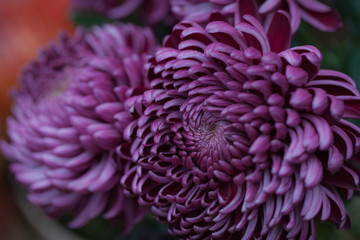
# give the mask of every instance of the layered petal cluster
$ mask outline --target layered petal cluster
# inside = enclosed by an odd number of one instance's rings
[[[48,48],[41,51],[37,59],[30,63],[21,76],[21,88],[14,93],[13,117],[8,118],[8,134],[11,142],[2,142],[2,151],[11,162],[10,168],[18,181],[28,187],[30,201],[45,208],[48,213],[56,216],[70,213],[75,218],[69,226],[78,227],[83,225],[93,218],[102,215],[108,219],[122,219],[126,231],[130,230],[133,223],[141,219],[145,212],[144,208],[137,205],[136,198],[125,196],[119,181],[124,172],[132,165],[128,150],[130,143],[124,140],[122,134],[127,124],[131,122],[131,107],[124,102],[132,102],[149,87],[148,79],[144,73],[144,65],[149,55],[156,51],[157,43],[150,29],[144,29],[131,25],[119,24],[93,28],[89,33],[81,30],[72,38],[62,34],[59,42],[51,44]]]
[[[224,21],[212,21],[204,28],[194,22],[184,21],[175,26],[171,35],[165,40],[164,45],[151,60],[149,76],[152,89],[144,93],[142,116],[125,131],[125,137],[134,138],[132,153],[137,166],[126,172],[121,181],[128,190],[140,195],[139,203],[151,206],[151,210],[159,219],[168,223],[169,231],[181,239],[229,239],[236,240],[265,239],[269,240],[290,239],[315,240],[315,220],[330,222],[340,228],[349,228],[350,220],[342,199],[351,199],[354,190],[358,190],[359,174],[354,162],[359,163],[360,129],[346,119],[359,117],[360,95],[352,79],[340,72],[320,69],[322,54],[313,46],[303,46],[287,49],[287,39],[278,33],[291,32],[285,13],[279,11],[274,17],[267,33],[255,18],[249,15],[244,16],[243,22],[234,26]],[[284,29],[279,28],[287,23],[288,27]]]
[[[251,14],[254,16],[259,16],[263,19],[265,26],[267,25],[277,10],[282,10],[286,11],[290,14],[292,30],[294,32],[298,29],[301,18],[320,30],[327,31],[334,31],[342,26],[341,18],[337,12],[326,5],[316,0],[236,0],[171,0],[172,13],[180,19],[194,21],[200,23],[204,23],[208,22],[209,17],[213,11],[218,11],[229,18],[232,18],[234,13],[239,9],[244,14]]]
[[[121,19],[127,17],[136,11],[140,8],[145,23],[151,25],[157,23],[166,18],[169,12],[170,5],[168,0],[72,0],[74,8],[79,11],[91,11],[96,12],[107,15],[110,19]]]

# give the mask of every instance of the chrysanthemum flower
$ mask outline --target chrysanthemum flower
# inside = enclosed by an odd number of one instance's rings
[[[72,0],[75,9],[81,11],[92,11],[107,15],[110,19],[121,19],[127,17],[134,12],[140,8],[145,23],[151,25],[159,22],[167,16],[169,12],[169,0]]]
[[[349,228],[350,220],[342,199],[352,198],[353,191],[358,189],[359,175],[354,163],[359,161],[360,129],[346,119],[359,117],[360,95],[353,82],[347,75],[331,70],[319,70],[323,55],[313,46],[303,46],[286,49],[291,31],[286,12],[276,13],[267,33],[253,16],[247,15],[235,27],[223,21],[212,21],[204,28],[192,22],[184,21],[175,26],[172,33],[150,61],[152,65],[149,73],[152,89],[144,93],[144,109],[141,117],[126,128],[125,137],[136,138],[132,147],[133,157],[138,166],[127,171],[121,181],[131,191],[141,196],[140,203],[151,206],[151,210],[159,219],[168,223],[169,231],[181,239],[230,239],[234,240],[265,239],[272,240],[287,239],[315,240],[315,220],[330,222],[340,228]]]
[[[292,31],[295,32],[299,26],[301,18],[320,30],[327,31],[335,31],[343,25],[339,14],[328,6],[316,0],[309,1],[307,0],[171,0],[172,13],[180,19],[194,21],[198,23],[206,23],[213,11],[219,11],[224,15],[228,17],[232,17],[237,8],[246,14],[259,15],[263,18],[266,26],[268,24],[276,11],[280,9],[286,11],[290,14]]]
[[[128,153],[129,143],[123,139],[122,132],[131,119],[127,111],[131,112],[131,105],[126,105],[125,100],[130,102],[150,86],[144,72],[144,65],[148,54],[153,53],[158,45],[150,29],[143,29],[130,25],[118,25],[106,25],[102,28],[96,27],[89,32],[79,31],[72,39],[63,34],[59,42],[51,44],[48,48],[40,52],[39,57],[27,66],[21,77],[21,88],[14,95],[13,117],[8,119],[8,131],[10,143],[2,142],[2,151],[11,162],[10,168],[18,181],[28,187],[30,201],[45,208],[48,213],[56,216],[70,213],[75,217],[69,226],[78,227],[101,214],[108,219],[123,218],[126,232],[144,215],[145,209],[137,205],[135,198],[125,196],[119,182],[121,175],[132,165]]]

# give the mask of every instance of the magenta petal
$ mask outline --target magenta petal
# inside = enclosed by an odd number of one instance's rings
[[[345,106],[344,117],[344,118],[348,118],[359,119],[360,109],[360,99],[359,97],[347,96],[338,96],[337,98],[343,101]]]
[[[314,125],[317,130],[320,142],[320,147],[318,147],[322,150],[326,150],[333,142],[333,133],[332,133],[329,125],[324,119],[320,117],[316,117],[311,115],[304,115],[304,117],[308,120]]]
[[[243,16],[248,15],[255,16],[253,17],[259,18],[258,13],[257,4],[255,0],[244,0],[240,1],[237,1],[237,6],[238,10],[235,10],[235,25],[241,22],[243,17]]]
[[[304,126],[304,136],[303,145],[305,149],[309,152],[312,152],[316,150],[319,146],[319,138],[313,125],[307,121],[302,121],[302,123]]]
[[[259,11],[259,13],[262,14],[266,14],[274,10],[275,9],[276,9],[280,6],[281,2],[281,0],[267,0],[260,6]]]
[[[147,22],[147,23],[151,25],[159,22],[168,14],[169,8],[169,1],[159,0],[154,0],[150,1],[144,1],[144,6],[142,7],[145,15],[145,19]]]
[[[315,113],[320,114],[321,114],[328,108],[329,102],[326,91],[320,88],[311,88],[314,92],[315,93],[313,97],[312,108]]]
[[[249,153],[253,154],[261,152],[267,151],[270,146],[270,137],[267,135],[261,135],[256,139],[252,145],[249,150]]]
[[[126,16],[137,8],[143,0],[134,0],[130,1],[124,1],[126,2],[118,7],[114,8],[109,11],[109,16],[113,18],[121,18],[126,17]]]
[[[317,77],[315,78],[318,79],[330,79],[344,82],[349,84],[356,88],[356,84],[355,84],[354,80],[353,80],[347,75],[343,73],[337,71],[324,69],[321,69],[319,72]]]
[[[286,0],[287,4],[289,8],[289,12],[291,16],[291,28],[293,33],[295,33],[299,27],[301,19],[301,11],[297,5],[297,3],[295,3],[299,0]]]
[[[335,146],[332,146],[328,151],[329,156],[328,160],[328,164],[327,169],[332,173],[336,173],[343,165],[344,161],[344,157]]]
[[[304,180],[305,180],[305,187],[310,188],[312,188],[319,184],[322,179],[323,175],[323,167],[320,161],[316,156],[311,156],[307,163],[307,173]]]
[[[247,35],[244,36],[248,36],[247,40],[250,42],[250,46],[252,46],[256,48],[261,51],[262,51],[263,54],[270,52],[270,45],[268,40],[264,31],[264,29],[251,28],[247,25],[242,24],[244,23],[240,23],[235,26],[235,27],[238,31],[243,33]],[[249,15],[247,15],[243,18],[248,21],[252,22],[256,22],[258,21],[253,19],[255,18]]]
[[[275,13],[273,18],[268,29],[267,34],[271,48],[271,51],[274,52],[278,53],[288,48],[289,48],[292,35],[291,30],[289,15],[284,11],[279,10]]]
[[[309,111],[311,110],[311,105],[313,98],[309,91],[306,90],[301,88],[297,88],[291,95],[290,100],[289,102],[292,107],[296,109],[301,109]]]
[[[332,126],[332,129],[335,134],[335,138],[336,136],[338,140],[336,141],[335,146],[338,147],[342,154],[344,155],[345,159],[349,159],[353,156],[355,148],[354,150],[354,148],[353,143],[350,137],[352,136],[350,135],[348,135],[347,131],[344,130],[337,126]]]
[[[294,85],[298,87],[304,86],[308,81],[308,73],[304,70],[303,69],[298,67],[288,66],[286,69],[286,76],[290,84]]]
[[[65,208],[69,205],[73,205],[77,203],[81,198],[82,196],[76,193],[70,193],[66,194],[63,195],[59,196],[58,196],[52,200],[52,202],[56,207]]]
[[[356,171],[352,169],[349,167],[343,166],[343,168],[332,176],[325,179],[325,182],[330,183],[331,185],[346,189],[350,189],[357,190],[360,188],[358,187],[359,181],[359,177]]]
[[[301,13],[302,16],[304,20],[308,22],[312,25],[323,31],[327,31],[330,32],[335,31],[342,27],[343,26],[342,21],[340,16],[336,11],[332,10],[330,10],[326,12],[322,12],[312,11],[312,9],[304,9]]]
[[[322,199],[323,197],[322,188],[318,186],[310,190],[308,190],[308,192],[312,191],[312,198],[310,207],[307,210],[304,217],[305,220],[309,220],[314,218],[319,212],[321,208],[322,204]],[[305,203],[307,200],[307,193],[305,197]],[[303,215],[303,210],[302,213]],[[304,208],[303,209],[304,211]]]
[[[77,218],[73,220],[69,223],[69,227],[73,228],[77,228],[84,225],[87,222],[102,211],[105,206],[106,201],[104,195],[100,194],[98,194],[92,196],[89,203],[81,212],[77,217]]]

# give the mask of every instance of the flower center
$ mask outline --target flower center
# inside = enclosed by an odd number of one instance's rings
[[[218,117],[216,113],[208,112],[202,112],[196,113],[196,112],[190,116],[190,119],[185,119],[184,126],[185,133],[182,135],[185,136],[185,143],[186,149],[189,153],[192,160],[197,163],[200,169],[204,170],[204,171],[215,163],[219,160],[228,158],[228,153],[227,155],[226,149],[227,141],[225,128],[228,122]]]
[[[74,73],[74,69],[70,67],[64,69],[60,72],[43,76],[43,77],[42,81],[38,81],[38,85],[39,85],[35,93],[34,94],[34,98],[38,101],[48,101],[57,99],[61,97],[66,91],[69,87],[69,85],[73,78]]]

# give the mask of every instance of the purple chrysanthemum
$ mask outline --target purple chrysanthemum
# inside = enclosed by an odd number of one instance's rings
[[[152,65],[149,73],[152,89],[144,93],[142,116],[124,131],[126,137],[135,139],[132,148],[133,158],[137,165],[128,171],[121,180],[123,185],[140,196],[139,203],[151,206],[151,210],[159,219],[168,223],[169,231],[181,239],[230,239],[234,240],[265,239],[271,240],[286,239],[315,240],[315,220],[330,222],[340,228],[348,228],[351,223],[342,198],[351,199],[354,190],[358,190],[359,174],[353,163],[359,161],[360,129],[345,119],[359,117],[360,95],[353,81],[347,76],[339,72],[328,70],[319,70],[323,55],[313,46],[304,46],[286,49],[291,32],[289,19],[285,12],[276,12],[267,34],[254,17],[245,14],[243,21],[234,27],[223,21],[212,21],[204,28],[192,22],[184,21],[175,26],[172,33],[150,61]]]
[[[336,11],[316,0],[307,1],[309,0],[171,0],[172,13],[180,19],[194,21],[200,23],[205,23],[208,21],[210,14],[214,11],[220,11],[224,16],[232,17],[236,9],[240,9],[245,14],[257,15],[258,14],[264,18],[265,26],[270,21],[276,11],[281,9],[286,11],[290,14],[292,30],[294,32],[298,29],[301,18],[321,30],[326,31],[335,31],[343,25],[340,16]]]
[[[21,77],[21,88],[14,93],[13,117],[8,119],[8,131],[10,143],[2,142],[2,151],[11,162],[10,168],[19,182],[28,187],[30,201],[45,208],[49,214],[57,216],[65,213],[74,215],[74,219],[69,225],[73,227],[79,227],[98,215],[102,215],[108,219],[124,218],[125,232],[144,215],[145,209],[137,205],[135,198],[125,196],[119,181],[121,176],[131,165],[131,156],[128,155],[130,144],[122,138],[122,133],[126,125],[132,120],[130,114],[132,106],[125,104],[125,101],[132,102],[150,86],[144,71],[144,65],[148,55],[156,50],[157,43],[150,29],[144,29],[130,25],[119,24],[93,28],[90,32],[78,31],[73,40],[63,34],[59,43],[54,43],[40,53],[37,60],[28,65]]]
[[[72,0],[73,2],[74,8],[80,11],[92,11],[107,15],[110,19],[120,19],[124,18],[128,16],[140,8],[142,15],[144,19],[145,23],[151,25],[159,22],[167,16],[169,12],[169,0]]]

